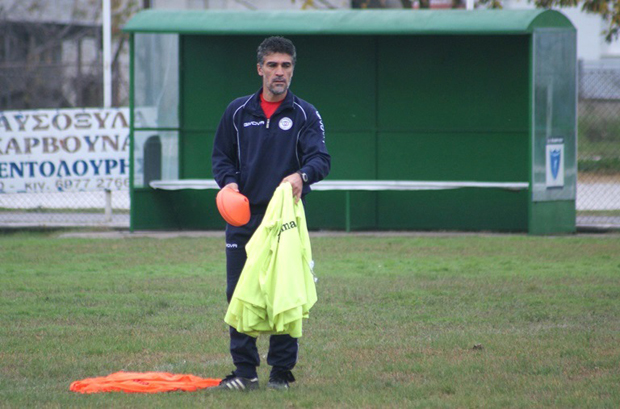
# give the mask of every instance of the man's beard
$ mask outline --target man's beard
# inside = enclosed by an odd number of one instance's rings
[[[286,85],[282,88],[275,88],[272,83],[272,85],[268,87],[269,91],[274,95],[281,95],[287,92],[290,86],[290,82],[288,83],[283,83]]]
[[[269,86],[269,91],[274,95],[281,95],[285,93],[288,89],[288,86],[282,87],[284,88],[276,88],[272,86],[270,88]]]

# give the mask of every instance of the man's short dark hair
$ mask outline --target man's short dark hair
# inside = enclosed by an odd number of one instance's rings
[[[257,50],[257,61],[259,65],[262,65],[264,61],[264,56],[275,53],[281,53],[291,55],[294,65],[296,61],[296,50],[294,44],[289,40],[283,37],[279,36],[273,36],[265,39],[259,46]]]

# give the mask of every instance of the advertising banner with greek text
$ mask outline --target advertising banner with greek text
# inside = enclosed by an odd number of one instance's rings
[[[129,108],[81,108],[77,109],[19,111],[0,111],[0,193],[41,192],[124,190],[129,190]]]

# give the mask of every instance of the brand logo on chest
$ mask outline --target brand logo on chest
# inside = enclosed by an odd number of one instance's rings
[[[254,126],[258,126],[266,124],[265,123],[265,121],[249,121],[244,123],[244,127]]]

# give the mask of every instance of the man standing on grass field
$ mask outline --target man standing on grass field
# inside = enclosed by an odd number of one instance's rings
[[[280,183],[287,182],[291,183],[296,202],[310,191],[310,185],[323,179],[330,170],[330,156],[326,149],[324,127],[321,117],[315,107],[294,95],[289,89],[296,61],[296,51],[292,41],[282,37],[269,37],[260,44],[257,51],[257,70],[262,79],[262,88],[252,95],[235,99],[227,108],[220,122],[215,138],[212,156],[213,174],[220,188],[238,190],[250,200],[251,218],[248,224],[238,227],[227,225],[226,230],[227,287],[226,294],[230,301],[246,260],[245,246],[261,222],[271,197]],[[260,362],[255,339],[230,327],[230,350],[236,369],[222,381],[218,389],[249,390],[258,388],[257,368]],[[267,387],[275,389],[288,389],[289,383],[295,380],[291,371],[297,362],[298,340],[288,335],[271,335],[267,363],[272,366]]]

